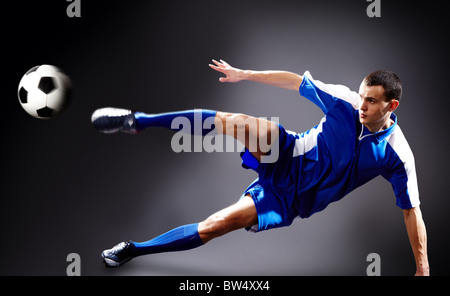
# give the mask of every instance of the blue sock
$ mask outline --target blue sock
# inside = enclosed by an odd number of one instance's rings
[[[192,110],[155,114],[147,114],[140,112],[135,112],[135,117],[138,131],[141,131],[148,127],[162,127],[178,131],[182,129],[185,130],[189,130],[191,134],[204,136],[215,129],[214,122],[214,118],[217,111],[202,109],[196,109]],[[172,123],[175,118],[179,118],[179,121],[174,121],[175,127],[172,129]],[[206,127],[204,125],[207,118],[208,120]],[[186,127],[189,123],[190,128]]]
[[[163,234],[151,240],[142,243],[132,242],[131,252],[133,256],[138,256],[157,253],[165,252],[180,251],[192,249],[200,246],[204,244],[201,240],[198,231],[198,223],[187,225],[178,227]]]

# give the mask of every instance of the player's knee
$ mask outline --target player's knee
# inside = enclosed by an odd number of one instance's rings
[[[206,220],[200,223],[199,228],[199,233],[202,238],[206,238],[209,240],[223,235],[227,233],[232,230],[232,221],[227,216],[219,214],[214,214],[206,219]]]

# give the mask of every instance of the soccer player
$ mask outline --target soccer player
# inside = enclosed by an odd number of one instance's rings
[[[323,210],[331,203],[339,200],[353,190],[380,175],[390,182],[396,197],[396,203],[403,211],[405,224],[416,263],[416,275],[429,275],[426,229],[421,213],[416,173],[413,154],[393,112],[399,107],[402,91],[401,81],[395,73],[387,71],[375,71],[364,78],[357,93],[342,85],[326,84],[313,78],[308,71],[301,75],[284,71],[261,71],[243,70],[233,67],[224,61],[212,61],[211,68],[226,75],[218,81],[231,83],[248,80],[297,91],[318,106],[326,114],[317,126],[302,134],[285,130],[281,124],[247,115],[207,110],[190,110],[170,113],[148,114],[121,109],[107,108],[96,110],[91,117],[95,128],[104,133],[122,132],[137,133],[148,127],[172,128],[173,119],[181,117],[192,126],[187,131],[197,135],[222,134],[233,137],[246,146],[241,155],[243,167],[257,171],[258,177],[244,192],[238,202],[212,215],[199,223],[181,226],[146,242],[123,242],[102,253],[103,262],[109,267],[119,266],[137,256],[165,252],[186,250],[198,247],[217,237],[241,228],[256,232],[290,225],[296,217],[307,218],[315,213]],[[202,129],[192,128],[196,122],[202,124]],[[276,158],[268,161],[270,155]]]

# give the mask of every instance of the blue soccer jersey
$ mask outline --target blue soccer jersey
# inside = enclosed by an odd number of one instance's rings
[[[373,134],[359,122],[359,111],[360,97],[358,93],[350,91],[346,86],[325,84],[320,81],[313,79],[309,72],[305,72],[300,88],[300,94],[314,103],[321,108],[325,115],[318,127],[312,129],[309,133],[295,135],[296,141],[293,156],[304,154],[309,159],[313,159],[315,163],[307,181],[300,181],[298,194],[301,198],[295,200],[302,204],[300,216],[308,216],[315,212],[321,211],[330,203],[338,200],[351,191],[380,175],[391,183],[396,197],[396,205],[403,209],[407,209],[420,205],[416,174],[413,154],[404,135],[397,123],[397,117],[393,113],[391,119],[395,122],[387,129]]]
[[[397,122],[397,117],[393,113],[391,118],[394,123],[388,129],[372,134],[359,120],[360,95],[341,85],[326,84],[312,78],[309,72],[305,72],[299,91],[301,95],[313,102],[326,114],[317,126],[304,133],[287,132],[280,124],[280,155],[276,164],[262,164],[254,165],[251,154],[247,151],[242,155],[243,167],[251,168],[259,173],[259,178],[246,190],[245,194],[251,194],[258,210],[259,230],[289,225],[293,219],[292,208],[296,210],[296,215],[305,218],[324,209],[331,203],[339,200],[353,190],[380,175],[391,183],[396,197],[396,205],[403,209],[408,209],[419,205],[419,195],[413,154]],[[269,211],[270,205],[263,205],[263,200],[276,200],[280,210]],[[279,220],[271,224],[265,222],[264,213],[270,212],[270,220]],[[254,188],[262,188],[253,193]],[[264,193],[262,199],[260,191]]]

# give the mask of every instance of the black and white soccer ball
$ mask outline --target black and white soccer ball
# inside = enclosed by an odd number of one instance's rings
[[[39,65],[41,66],[36,66],[27,71],[20,81],[18,89],[18,96],[20,104],[27,113],[36,118],[43,119],[48,119],[54,117],[66,108],[69,103],[72,85],[70,78],[57,67],[50,65]]]

